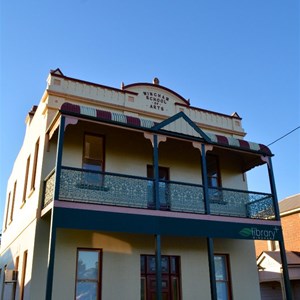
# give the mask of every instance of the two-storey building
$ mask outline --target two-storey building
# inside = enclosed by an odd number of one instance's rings
[[[46,89],[38,106],[34,106],[26,118],[26,132],[23,145],[15,162],[8,184],[1,250],[1,281],[0,292],[4,299],[100,299],[105,300],[128,299],[170,299],[174,300],[217,299],[260,299],[260,294],[254,244],[255,239],[277,240],[283,248],[282,233],[271,161],[272,154],[266,146],[244,140],[245,133],[237,112],[231,116],[191,106],[190,101],[170,89],[160,85],[157,78],[151,83],[122,84],[120,89],[67,77],[58,69],[50,72]],[[246,173],[251,169],[265,164],[270,177],[271,193],[248,190]],[[283,265],[285,270],[285,254],[282,250]],[[284,277],[288,285],[288,274]]]

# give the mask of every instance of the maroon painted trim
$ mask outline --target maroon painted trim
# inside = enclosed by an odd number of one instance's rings
[[[238,139],[239,143],[241,148],[250,149],[251,149],[249,143],[248,142],[244,140]]]
[[[164,90],[171,93],[172,94],[179,98],[183,101],[184,101],[186,106],[189,106],[190,104],[188,100],[187,100],[183,97],[177,93],[170,89],[166,87],[159,85],[157,85],[149,83],[132,83],[134,84],[130,84],[123,87],[124,90],[137,86],[145,86],[157,88]]]
[[[258,144],[260,148],[261,151],[269,155],[270,156],[272,156],[272,153],[268,146],[262,144]]]
[[[186,107],[199,111],[205,112],[213,114],[227,117],[235,119],[242,120],[242,118],[238,116],[234,115],[229,115],[225,114],[212,111],[204,109],[203,109],[196,107],[188,105],[185,105],[181,103],[175,103],[175,105]]]
[[[61,75],[54,72],[56,71],[52,71],[49,73],[53,76],[61,78],[68,80],[73,81],[84,84],[91,85],[97,87],[99,87],[112,90],[115,91],[126,94],[138,95],[138,93],[116,88],[104,85],[91,82],[78,79],[70,77],[68,77],[64,75]]]
[[[71,103],[66,102],[62,104],[61,109],[61,110],[70,112],[78,114],[80,114],[80,106],[76,104],[75,106],[75,104],[71,104]]]
[[[245,140],[237,139],[239,143],[240,147],[236,146],[230,144],[228,139],[226,136],[218,135],[215,134],[216,139],[217,137],[217,142],[212,144],[216,144],[222,146],[227,146],[231,148],[240,148],[245,150],[254,151],[256,152],[261,151],[266,155],[272,156],[270,149],[266,146],[262,144],[258,144],[261,150],[257,150],[251,149],[249,142]],[[81,115],[81,106],[76,104],[77,105],[73,104],[67,102],[63,103],[60,110],[64,113],[65,113],[69,112]],[[95,108],[96,113],[96,117],[103,120],[107,120],[111,121],[112,119],[112,113],[108,111],[99,110]],[[130,125],[138,127],[141,127],[141,119],[136,117],[129,116],[125,116],[126,118],[126,122],[129,126]]]
[[[112,118],[112,113],[108,111],[96,110],[96,114],[97,118],[105,119],[107,120],[111,120]]]
[[[141,126],[141,122],[139,118],[130,116],[126,116],[127,121],[127,125],[128,124],[136,126],[140,126],[139,127]]]
[[[219,135],[216,135],[218,143],[218,144],[222,144],[229,145],[229,143],[227,137]]]

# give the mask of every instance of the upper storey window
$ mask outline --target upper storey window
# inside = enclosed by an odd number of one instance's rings
[[[85,134],[84,141],[83,165],[83,168],[88,170],[99,171],[104,171],[104,138],[101,136],[93,135],[89,134]]]
[[[90,171],[84,173],[83,183],[92,186],[101,184],[102,178],[101,174],[99,172],[104,172],[104,137],[96,135],[89,134],[85,134],[84,138],[83,155],[83,161],[82,163],[83,169]]]
[[[217,156],[208,154],[206,158],[207,158],[207,167],[208,185],[209,187],[216,188],[221,187],[221,177],[219,165],[219,161]]]

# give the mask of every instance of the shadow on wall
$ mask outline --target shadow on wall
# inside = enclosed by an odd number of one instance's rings
[[[21,258],[18,256],[14,258],[10,250],[10,249],[1,255],[0,262],[0,300],[25,299],[29,298],[25,295],[29,292],[30,280],[26,280],[27,250]]]

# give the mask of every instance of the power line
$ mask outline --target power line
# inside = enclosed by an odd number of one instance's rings
[[[273,144],[287,136],[293,132],[300,128],[300,126],[297,127],[284,135],[277,139],[271,143],[266,146],[269,146]]]

